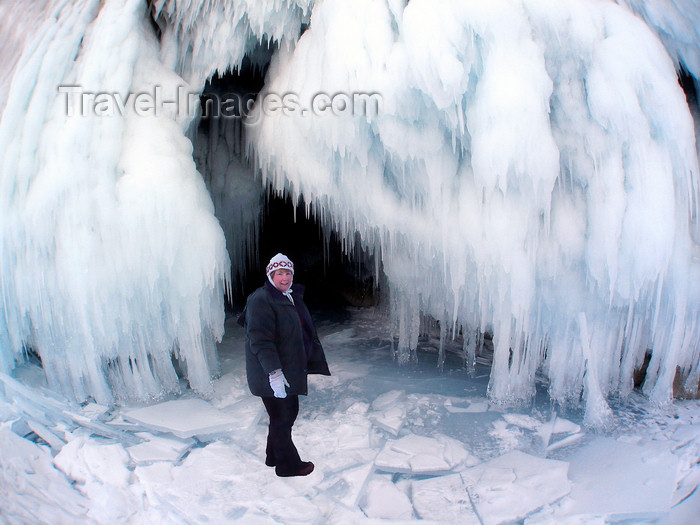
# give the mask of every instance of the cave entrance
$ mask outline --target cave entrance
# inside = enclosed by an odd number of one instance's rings
[[[225,234],[232,267],[232,295],[229,302],[234,311],[239,311],[244,307],[246,297],[265,280],[265,267],[270,258],[279,252],[285,253],[295,264],[295,281],[306,286],[306,301],[310,308],[317,310],[337,310],[345,306],[369,306],[374,304],[377,296],[377,272],[372,256],[362,249],[358,239],[339,239],[337,235],[313,216],[308,218],[304,201],[295,202],[287,195],[279,195],[264,188],[248,157],[246,142],[246,126],[243,122],[246,103],[254,101],[264,84],[265,75],[274,50],[264,44],[244,60],[240,68],[213,76],[204,88],[201,98],[202,117],[194,134],[194,159],[211,195],[217,217]],[[343,247],[352,247],[349,254],[344,253]]]
[[[364,307],[375,305],[378,296],[377,279],[374,260],[360,245],[358,238],[343,242],[334,231],[329,231],[313,216],[307,218],[304,202],[295,204],[289,196],[279,196],[269,192],[265,200],[259,242],[259,262],[249,269],[245,293],[250,293],[264,281],[265,266],[271,257],[280,252],[288,256],[295,264],[295,281],[304,285],[307,289],[305,300],[310,308],[318,310],[326,309],[331,311],[346,306]],[[344,253],[342,245],[354,247],[349,254]]]

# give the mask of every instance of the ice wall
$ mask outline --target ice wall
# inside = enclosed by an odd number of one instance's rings
[[[178,87],[188,85],[160,61],[158,43],[146,19],[143,1],[46,1],[32,19],[19,19],[11,38],[22,41],[19,56],[12,65],[11,80],[0,127],[2,280],[2,366],[7,372],[30,348],[39,354],[50,385],[79,400],[149,399],[180,388],[172,357],[174,353],[193,389],[206,395],[217,366],[215,343],[223,333],[225,287],[228,281],[229,266],[223,233],[213,214],[212,202],[192,160],[192,143],[183,135],[194,113],[182,107],[156,102],[155,85],[161,89],[161,100],[175,100]],[[143,93],[144,107],[128,96]],[[75,86],[75,92],[60,92],[57,86]],[[3,11],[12,12],[15,5],[4,4]]]
[[[693,122],[669,54],[643,21],[613,2],[524,0],[387,2],[327,0],[314,6],[309,27],[293,50],[278,52],[259,100],[294,92],[307,109],[316,94],[379,94],[383,103],[375,116],[362,107],[320,113],[269,109],[248,133],[262,173],[277,188],[302,196],[340,234],[360,233],[365,244],[379,251],[390,283],[400,335],[400,360],[409,360],[416,345],[420,314],[430,314],[454,332],[493,331],[495,351],[489,394],[499,402],[519,402],[531,398],[538,368],[549,377],[551,395],[560,402],[586,397],[588,422],[595,424],[605,421],[607,395],[630,393],[634,368],[640,367],[648,348],[652,352],[644,390],[656,401],[668,401],[678,366],[691,389],[697,388],[700,347],[700,261],[692,232],[698,232],[698,167]]]
[[[288,49],[298,37],[302,21],[308,18],[309,2],[277,0],[272,2],[207,0],[200,2],[172,0],[39,0],[26,5],[8,2],[0,5],[0,29],[4,38],[0,66],[0,193],[1,205],[0,253],[0,370],[7,372],[35,351],[40,357],[50,385],[81,401],[91,397],[101,402],[150,399],[179,390],[178,367],[196,392],[207,395],[218,366],[214,345],[223,332],[225,290],[230,284],[230,262],[221,225],[227,230],[237,276],[245,262],[247,243],[256,236],[254,181],[230,122],[208,135],[211,140],[203,165],[214,203],[194,162],[192,141],[198,141],[199,96],[208,77],[240,67],[245,55],[255,63],[256,49],[278,46]],[[214,216],[216,205],[221,223]]]
[[[693,75],[695,79],[700,78],[700,48],[697,44],[700,39],[700,6],[693,0],[675,0],[671,2],[663,0],[616,0],[620,5],[625,5],[645,20],[649,26],[659,37],[677,66],[681,66]]]
[[[229,121],[209,133],[204,162],[211,198],[194,164],[191,140],[196,138],[197,104],[170,104],[181,88],[198,95],[212,74],[240,68],[245,56],[254,62],[261,43],[277,51],[259,100],[261,111],[245,123],[249,149],[267,185],[303,198],[328,227],[379,255],[390,286],[402,363],[413,357],[422,314],[439,319],[444,338],[462,331],[467,357],[472,360],[485,330],[494,334],[495,351],[490,393],[500,403],[529,400],[538,370],[548,375],[552,396],[560,402],[586,397],[589,423],[604,421],[607,396],[632,390],[632,372],[652,349],[645,389],[655,401],[668,401],[678,367],[690,390],[696,389],[700,372],[700,265],[698,257],[698,163],[692,119],[673,66],[681,64],[696,77],[697,36],[683,18],[693,19],[697,7],[684,1],[665,19],[657,2],[566,0],[427,1],[254,0],[154,0],[150,1],[42,0],[21,9],[11,2],[0,5],[0,25],[5,41],[0,62],[1,266],[0,367],[7,372],[32,349],[40,354],[52,386],[81,399],[149,398],[178,388],[171,355],[179,359],[193,388],[205,394],[216,365],[213,347],[223,328],[223,292],[229,280],[229,259],[213,207],[240,206],[259,194],[237,174],[248,174],[244,156],[229,149],[238,140]],[[95,99],[88,114],[68,116],[67,93],[56,92],[59,86],[79,86],[83,92],[121,94],[124,107]],[[251,217],[233,210],[220,221],[229,234],[250,241]],[[154,93],[158,85],[162,95],[147,114],[126,97],[130,93]],[[238,272],[244,251],[235,240],[234,266]],[[310,104],[319,93],[326,96],[319,107]]]

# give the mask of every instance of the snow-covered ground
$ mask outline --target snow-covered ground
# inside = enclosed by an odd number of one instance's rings
[[[436,354],[422,351],[416,364],[398,368],[391,359],[391,343],[380,313],[366,309],[346,312],[345,319],[321,320],[318,324],[333,376],[312,376],[309,396],[303,399],[294,437],[303,459],[315,462],[316,470],[306,478],[278,478],[263,462],[267,419],[260,401],[249,394],[245,379],[242,329],[229,317],[225,339],[218,349],[223,369],[212,399],[204,401],[185,389],[181,395],[150,406],[111,408],[92,404],[80,407],[61,400],[43,387],[38,366],[25,366],[12,377],[0,377],[0,522],[12,524],[132,523],[137,524],[183,523],[312,524],[399,523],[412,522],[462,524],[555,524],[654,523],[674,525],[695,524],[700,516],[700,401],[678,401],[666,408],[655,408],[638,395],[614,404],[614,426],[602,432],[581,428],[582,412],[573,409],[565,413],[550,404],[543,386],[531,406],[511,410],[492,406],[487,399],[488,367],[482,360],[470,378],[455,355],[449,355],[443,373],[435,369]],[[422,345],[429,351],[434,342],[427,339]]]

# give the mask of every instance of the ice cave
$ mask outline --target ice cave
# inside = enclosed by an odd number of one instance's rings
[[[700,9],[693,1],[581,0],[355,0],[37,0],[0,3],[0,112],[0,371],[6,374],[28,359],[40,359],[50,387],[78,401],[125,402],[160,398],[177,389],[180,375],[205,398],[217,373],[216,342],[222,338],[226,312],[239,306],[251,273],[286,240],[315,278],[330,264],[345,283],[336,292],[359,306],[378,297],[391,312],[397,366],[414,361],[421,330],[438,330],[441,343],[458,341],[465,367],[472,366],[486,337],[494,343],[488,396],[504,406],[532,398],[536,373],[547,377],[550,398],[561,404],[583,402],[590,425],[605,420],[609,398],[631,393],[636,370],[645,369],[643,391],[654,403],[668,403],[675,393],[697,394],[700,377],[700,235],[696,89],[700,71]],[[445,358],[442,343],[435,366]]]

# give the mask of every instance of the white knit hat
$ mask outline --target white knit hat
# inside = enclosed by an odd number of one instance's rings
[[[281,269],[285,269],[290,270],[294,275],[294,265],[290,259],[286,255],[279,253],[271,258],[270,262],[266,268],[266,275],[270,278],[271,273],[276,270]]]

